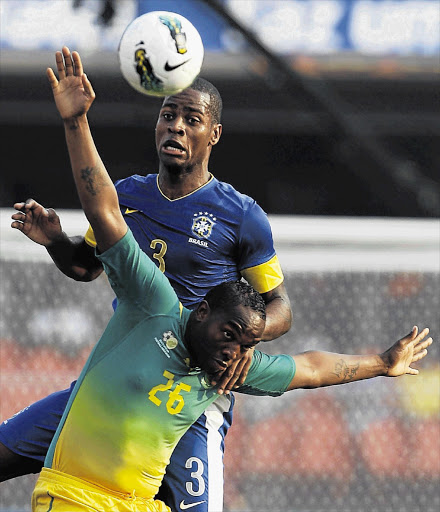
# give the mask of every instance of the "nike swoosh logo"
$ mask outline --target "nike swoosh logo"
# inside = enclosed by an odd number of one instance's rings
[[[185,510],[201,504],[205,502],[206,500],[199,501],[199,502],[190,503],[186,504],[182,499],[179,506],[181,510]]]
[[[139,210],[126,208],[125,214],[128,214],[137,212]]]
[[[174,66],[170,66],[167,61],[164,68],[166,72],[174,70],[190,61],[192,59],[189,59],[185,61]]]

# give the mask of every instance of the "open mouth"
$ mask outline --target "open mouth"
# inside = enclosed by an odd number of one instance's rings
[[[219,369],[218,371],[224,371],[228,366],[227,362],[217,359],[214,360],[214,361],[216,365]]]
[[[186,152],[183,146],[178,142],[174,140],[167,140],[162,146],[162,152],[167,154],[180,156],[181,155],[185,154]]]

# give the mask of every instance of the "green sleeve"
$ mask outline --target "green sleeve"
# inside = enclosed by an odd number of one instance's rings
[[[173,309],[178,301],[177,295],[166,277],[140,248],[131,231],[128,229],[127,233],[113,246],[102,254],[96,254],[103,264],[111,286],[117,297],[119,303],[127,302],[151,314],[166,314]]]
[[[286,391],[294,376],[296,368],[295,363],[292,357],[288,355],[282,355],[270,356],[262,352],[255,350],[254,352],[252,364],[245,382],[237,391],[242,393],[254,395],[273,396],[280,396]]]

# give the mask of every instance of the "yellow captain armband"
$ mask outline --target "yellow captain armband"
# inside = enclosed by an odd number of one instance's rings
[[[278,286],[283,282],[284,278],[277,255],[276,255],[268,261],[262,264],[242,270],[241,273],[248,283],[252,285],[259,293],[265,293],[272,290]]]
[[[95,248],[97,245],[97,244],[93,230],[91,226],[89,224],[89,227],[85,235],[85,242],[90,246]]]

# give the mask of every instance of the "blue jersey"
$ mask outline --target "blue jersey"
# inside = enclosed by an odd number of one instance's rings
[[[231,185],[221,182],[212,176],[206,184],[184,197],[173,200],[168,199],[159,189],[157,173],[145,176],[135,175],[117,182],[116,186],[123,216],[142,249],[159,267],[166,275],[183,304],[191,308],[195,307],[212,287],[222,282],[240,279],[241,275],[261,293],[272,290],[284,280],[275,252],[271,230],[266,214],[253,199],[235,190]],[[91,245],[97,245],[90,229],[85,240]]]

